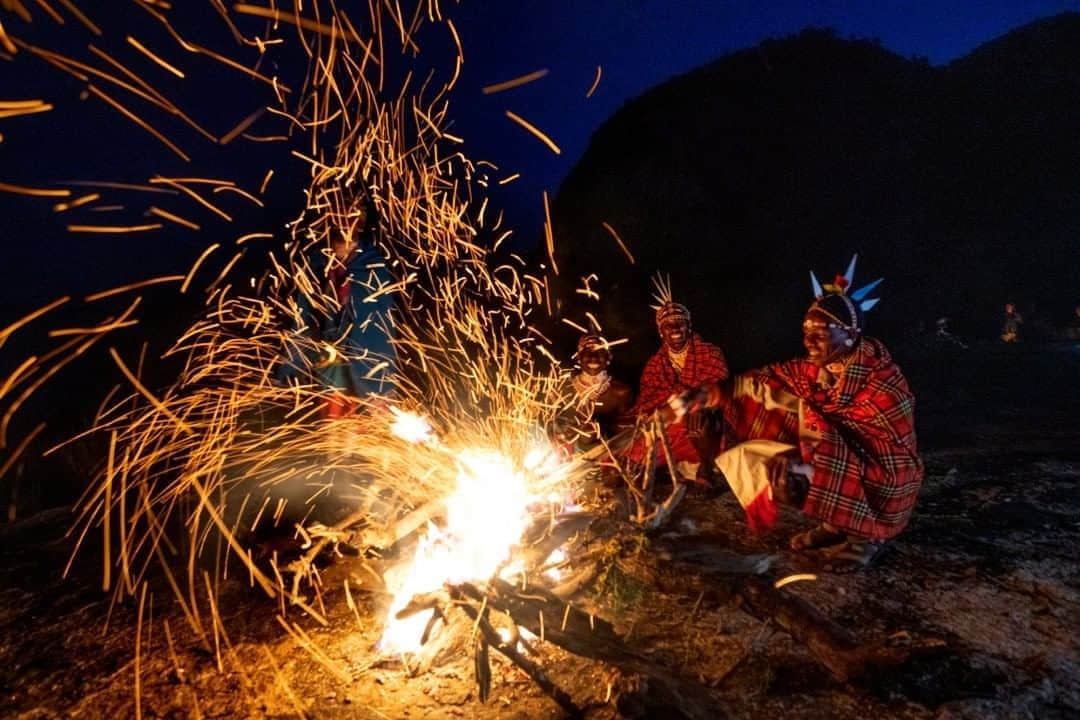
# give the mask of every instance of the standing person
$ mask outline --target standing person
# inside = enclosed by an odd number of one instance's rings
[[[1022,316],[1017,312],[1013,303],[1010,302],[1005,304],[1005,308],[1001,339],[1007,343],[1014,343],[1019,341],[1019,330],[1020,326],[1023,322]]]
[[[1067,339],[1076,340],[1080,340],[1080,305],[1076,305],[1074,312],[1065,330],[1065,335]]]
[[[661,340],[661,347],[647,362],[641,375],[637,401],[631,412],[640,418],[666,406],[668,398],[706,383],[723,381],[730,375],[722,348],[706,341],[692,331],[690,310],[672,299],[669,283],[658,278],[655,282],[658,291],[655,324]],[[666,429],[676,469],[701,486],[710,488],[714,483],[713,461],[720,445],[720,415],[710,410],[694,411]],[[631,461],[641,461],[645,446],[639,441],[630,448]],[[657,462],[662,465],[666,460],[661,456]]]
[[[607,341],[600,335],[590,334],[580,337],[575,355],[578,367],[571,380],[579,410],[585,422],[594,426],[593,432],[583,439],[587,442],[596,441],[600,437],[608,438],[620,427],[633,404],[633,391],[629,386],[608,374],[612,357]]]
[[[382,395],[389,391],[389,378],[393,370],[395,355],[389,334],[392,295],[382,290],[391,283],[382,254],[372,246],[363,246],[357,236],[343,232],[333,237],[327,271],[327,287],[338,303],[338,311],[329,317],[323,327],[322,338],[336,343],[340,353],[324,362],[320,370],[324,382],[337,390],[327,402],[328,417],[340,417],[351,411],[358,400],[371,394]]]
[[[330,228],[329,252],[322,251],[310,261],[310,266],[322,279],[322,291],[314,294],[300,293],[296,301],[298,332],[304,352],[293,346],[280,374],[284,378],[300,375],[312,378],[330,390],[324,408],[324,416],[330,418],[344,417],[356,408],[361,398],[388,393],[397,357],[391,339],[393,296],[387,289],[391,283],[384,256],[374,245],[374,210],[369,200],[356,209],[348,226]]]
[[[846,273],[824,288],[811,273],[816,298],[804,316],[802,331],[806,356],[742,374],[724,386],[714,384],[671,400],[674,417],[699,408],[722,407],[729,430],[728,447],[715,461],[745,509],[751,527],[770,527],[775,519],[775,500],[796,507],[819,522],[818,527],[790,538],[792,550],[822,550],[830,568],[839,571],[856,569],[872,562],[885,541],[897,536],[909,522],[923,478],[923,463],[918,453],[914,425],[914,397],[901,370],[881,341],[864,335],[863,313],[878,302],[866,297],[880,280],[848,295],[855,264],[854,257]]]

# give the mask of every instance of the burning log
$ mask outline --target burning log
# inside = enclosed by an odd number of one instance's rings
[[[606,444],[602,446],[622,477],[635,507],[632,520],[651,531],[665,525],[685,496],[686,486],[675,469],[671,450],[663,425],[656,417],[652,417],[616,438],[611,445]],[[639,436],[644,445],[644,459],[640,466],[627,468],[625,472],[611,447],[616,445],[623,448],[630,445]],[[655,473],[661,453],[669,472],[673,488],[664,501],[655,501],[656,483]]]
[[[439,498],[428,502],[386,527],[382,528],[369,527],[360,531],[352,538],[352,542],[362,548],[373,547],[383,549],[389,548],[425,524],[445,509],[445,498]],[[368,517],[370,513],[364,512],[350,516],[351,521],[346,527],[357,524]]]
[[[353,527],[371,520],[371,508],[367,506],[353,512],[329,528],[307,529],[306,533],[311,539],[310,546],[300,558],[289,564],[286,571],[292,574],[291,599],[300,597],[299,583],[312,575],[315,559],[331,544],[347,544],[363,551],[369,548],[387,549],[415,531],[442,511],[445,505],[444,499],[437,499],[423,505],[386,527],[367,527],[352,532]]]
[[[483,590],[467,582],[456,587],[455,591],[486,608],[491,608],[504,612],[518,625],[576,655],[612,664],[624,672],[644,676],[649,695],[641,699],[647,703],[646,711],[694,719],[714,718],[722,714],[722,709],[709,690],[699,682],[681,677],[672,669],[647,657],[620,638],[610,623],[572,606],[550,592],[538,587],[523,593],[505,581],[494,578]],[[465,608],[476,609],[466,603]]]
[[[571,717],[579,717],[581,712],[570,696],[551,680],[540,665],[529,659],[516,649],[516,638],[504,640],[492,626],[487,617],[490,610],[485,602],[479,609],[470,604],[464,603],[459,606],[469,617],[475,621],[483,639],[478,641],[478,650],[475,661],[477,680],[480,690],[481,701],[485,701],[491,677],[487,649],[492,646],[523,671]],[[451,594],[458,600],[466,596],[460,589],[455,589]]]

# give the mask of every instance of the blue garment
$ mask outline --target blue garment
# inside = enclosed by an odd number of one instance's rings
[[[340,311],[329,315],[315,310],[303,293],[298,298],[304,333],[313,340],[330,344],[337,349],[336,361],[323,367],[317,358],[307,362],[292,354],[279,376],[285,379],[310,366],[321,383],[357,397],[363,397],[369,394],[387,394],[391,388],[390,380],[395,369],[396,355],[391,339],[391,317],[394,301],[392,292],[378,291],[393,282],[382,255],[376,248],[357,248],[346,260],[344,268],[339,266],[323,274],[329,260],[321,253],[310,259],[311,267],[325,277],[325,293],[337,296],[341,306]]]

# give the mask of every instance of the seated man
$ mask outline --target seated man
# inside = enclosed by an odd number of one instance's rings
[[[724,381],[729,375],[724,352],[717,346],[706,342],[697,334],[691,332],[691,314],[686,306],[671,300],[667,292],[668,297],[655,312],[655,323],[662,342],[661,348],[647,362],[641,375],[638,399],[630,414],[641,416],[665,407],[669,398],[706,383]],[[711,410],[700,408],[667,428],[673,463],[684,468],[684,473],[702,486],[713,485],[713,459],[720,446],[719,415]],[[638,442],[629,450],[629,459],[640,463],[644,452],[643,443]],[[660,456],[657,464],[664,465],[666,459]]]
[[[803,321],[803,342],[808,355],[740,375],[724,388],[715,384],[672,400],[673,416],[701,407],[722,407],[729,428],[728,447],[715,461],[746,511],[751,527],[770,527],[775,519],[774,499],[795,506],[821,523],[817,528],[791,538],[794,550],[821,549],[828,560],[827,568],[840,571],[859,568],[871,562],[885,540],[895,537],[908,523],[923,477],[923,464],[917,452],[913,418],[914,398],[902,373],[881,341],[863,335],[863,315],[878,299],[865,299],[878,280],[849,296],[845,293],[854,271],[854,258],[846,273],[825,291],[812,275],[816,298]]]
[[[612,356],[606,340],[601,335],[583,335],[579,340],[575,357],[578,367],[571,380],[579,415],[578,424],[585,427],[579,430],[580,435],[576,440],[577,445],[587,447],[595,444],[600,437],[609,438],[625,424],[625,417],[633,403],[633,392],[628,385],[612,377],[608,371]]]

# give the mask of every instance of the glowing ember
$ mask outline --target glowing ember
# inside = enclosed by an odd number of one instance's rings
[[[566,554],[562,549],[557,548],[550,554],[545,563],[549,568],[543,573],[549,578],[558,581],[561,577],[561,572],[557,566],[566,561]]]

